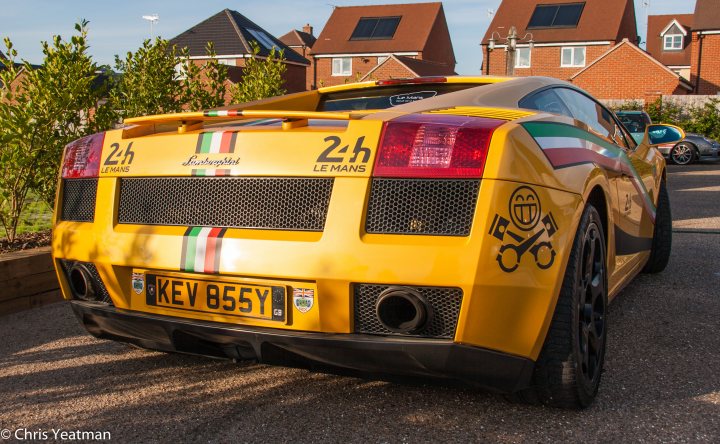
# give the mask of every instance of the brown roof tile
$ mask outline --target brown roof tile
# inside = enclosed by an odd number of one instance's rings
[[[691,39],[691,31],[693,27],[693,14],[670,14],[668,15],[652,15],[648,16],[648,27],[646,43],[646,49],[655,59],[668,66],[689,66],[691,55],[690,47]],[[684,49],[680,51],[668,51],[664,50],[664,43],[661,33],[673,20],[677,20],[687,33],[684,43]]]
[[[310,34],[299,30],[292,30],[279,38],[280,41],[291,47],[294,46],[304,46],[310,48],[315,44],[316,38]]]
[[[422,51],[430,37],[430,32],[442,8],[442,3],[427,3],[336,7],[331,15],[312,49],[312,54],[393,53]],[[382,40],[349,40],[360,18],[365,17],[392,17],[400,16],[401,20],[392,39]]]
[[[251,48],[248,42],[256,39],[249,30],[263,32],[278,49],[284,49],[285,60],[308,65],[308,61],[262,28],[238,12],[226,9],[196,25],[170,40],[170,43],[176,45],[180,48],[187,47],[191,56],[206,56],[205,48],[208,42],[213,41],[215,53],[220,56],[251,54]],[[258,42],[260,49],[259,56],[267,56],[271,50]]]
[[[492,32],[497,31],[503,37],[507,36],[511,26],[515,26],[521,38],[528,32],[532,33],[534,41],[538,43],[582,42],[587,41],[605,41],[620,42],[624,37],[632,41],[636,41],[637,35],[634,5],[632,0],[584,0],[585,4],[577,26],[573,28],[537,29],[526,29],[538,3],[545,4],[584,3],[580,0],[503,0],[498,9],[483,39],[483,44],[487,44]]]
[[[720,0],[697,0],[695,5],[694,30],[720,30]]]

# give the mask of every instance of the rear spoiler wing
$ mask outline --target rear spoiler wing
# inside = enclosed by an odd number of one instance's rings
[[[327,112],[284,110],[210,110],[208,111],[165,114],[128,118],[124,119],[124,124],[142,126],[146,125],[177,124],[179,133],[201,129],[206,122],[215,122],[248,119],[269,118],[282,120],[282,128],[286,129],[307,126],[308,119],[341,120],[354,120],[365,116],[369,113]]]

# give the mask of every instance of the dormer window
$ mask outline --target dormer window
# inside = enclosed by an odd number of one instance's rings
[[[682,50],[683,34],[669,34],[664,36],[664,50]]]
[[[667,51],[678,51],[684,49],[684,40],[687,35],[687,31],[685,29],[677,20],[673,19],[663,30],[660,35],[663,40],[663,49]]]

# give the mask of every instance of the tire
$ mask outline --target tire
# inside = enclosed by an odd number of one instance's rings
[[[666,267],[670,258],[672,243],[672,218],[669,197],[666,186],[665,181],[662,181],[659,190],[654,230],[650,256],[646,264],[643,269],[643,273],[657,273],[663,271]]]
[[[670,159],[674,164],[679,165],[688,165],[694,162],[697,156],[696,149],[694,145],[688,142],[680,142],[671,149],[670,155]]]
[[[514,400],[569,409],[587,408],[593,401],[598,391],[604,362],[607,331],[606,319],[607,307],[607,261],[602,222],[596,209],[589,203],[584,210],[573,245],[552,322],[539,357],[535,364],[531,387],[513,395]]]

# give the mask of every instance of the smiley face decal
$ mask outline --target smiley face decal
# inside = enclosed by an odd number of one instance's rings
[[[551,212],[542,217],[543,228],[531,235],[529,233],[525,236],[514,232],[509,228],[511,223],[519,230],[528,232],[536,228],[541,219],[542,209],[540,200],[536,192],[528,186],[521,186],[514,191],[509,201],[509,220],[499,214],[495,215],[490,229],[489,234],[503,242],[496,257],[499,266],[505,273],[511,273],[519,267],[522,257],[528,252],[532,254],[536,266],[541,269],[548,269],[553,265],[556,253],[550,240],[558,229],[555,220]]]

